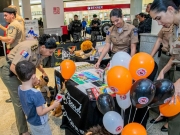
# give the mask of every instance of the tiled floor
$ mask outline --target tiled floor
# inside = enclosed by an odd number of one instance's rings
[[[11,103],[5,103],[5,100],[9,98],[9,96],[8,92],[6,88],[0,79],[0,115],[0,135],[18,135],[18,133],[16,127],[15,119],[13,109],[13,107]],[[64,130],[60,129],[59,127],[61,123],[61,117],[57,118],[52,116],[49,117],[49,122],[52,130],[52,134],[55,135],[65,135]],[[161,126],[162,128],[163,123],[159,124],[157,124],[152,127],[148,132],[148,135],[169,135],[166,133],[164,133],[160,131]],[[49,68],[50,69],[45,69],[47,74],[48,74],[50,79],[49,86],[54,86],[54,80],[53,73],[53,69]],[[150,120],[158,115],[152,112],[151,111]],[[41,75],[38,71],[37,74],[37,76],[39,76]],[[148,123],[147,127],[151,126],[150,125],[150,123]]]

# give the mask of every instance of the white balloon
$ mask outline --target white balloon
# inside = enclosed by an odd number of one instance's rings
[[[116,93],[116,100],[119,106],[124,110],[128,108],[131,104],[130,95],[130,91],[125,95],[117,95]]]
[[[121,115],[114,111],[110,111],[106,113],[105,114],[103,117],[103,124],[107,131],[111,133],[112,134],[117,134],[121,133],[122,129],[123,129],[124,123],[122,118]]]
[[[129,65],[131,58],[131,56],[126,52],[121,51],[116,53],[115,53],[113,57],[112,58],[111,63],[111,67],[118,66],[122,66],[128,69],[129,69]]]

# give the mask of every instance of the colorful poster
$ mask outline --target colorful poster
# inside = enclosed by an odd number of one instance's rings
[[[79,73],[75,73],[71,79],[72,80],[78,84],[85,84],[86,83],[98,81],[100,78],[99,78],[93,74],[87,71],[86,71]]]
[[[38,20],[25,20],[25,31],[26,39],[34,39],[34,37],[39,37],[39,31]]]

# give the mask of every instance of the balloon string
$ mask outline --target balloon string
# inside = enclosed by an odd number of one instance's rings
[[[147,110],[141,122],[141,125],[147,113],[150,108],[149,105],[147,109]]]
[[[125,122],[125,113],[126,109],[122,112],[124,112],[124,119],[123,119]]]
[[[123,112],[124,112],[122,108],[121,110],[121,115],[122,119],[124,119],[124,115]]]
[[[162,115],[160,114],[152,124],[148,127],[147,132],[154,124]]]
[[[132,122],[134,122],[134,120],[137,110],[137,108],[136,108],[134,116]]]
[[[128,124],[129,124],[131,113],[132,109],[132,105],[131,105],[129,117]]]

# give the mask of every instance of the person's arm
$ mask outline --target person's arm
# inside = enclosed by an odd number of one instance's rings
[[[48,112],[57,107],[58,107],[58,106],[60,102],[56,100],[55,100],[51,106],[43,108],[45,107],[42,106],[36,107],[37,114],[40,116],[47,114]]]
[[[109,51],[111,46],[110,43],[106,43],[99,58],[98,61],[99,64],[105,56]]]
[[[131,56],[133,56],[136,52],[136,44],[131,44]]]
[[[174,83],[175,91],[175,95],[178,96],[178,97],[180,101],[180,78]]]
[[[14,42],[14,38],[10,37],[7,36],[7,37],[0,36],[0,40],[6,43],[11,44]]]
[[[0,29],[3,29],[1,30],[6,31],[8,29],[0,24]]]
[[[159,36],[158,39],[156,41],[156,43],[155,43],[153,48],[151,52],[151,56],[154,57],[154,56],[157,52],[159,48],[162,41],[162,40]]]
[[[47,75],[42,66],[43,65],[39,65],[37,68],[41,73],[42,71],[43,76],[47,76]]]
[[[173,64],[174,57],[171,57],[167,64],[166,65],[160,72],[157,78],[157,80],[164,79],[164,74],[171,69],[171,68]]]

